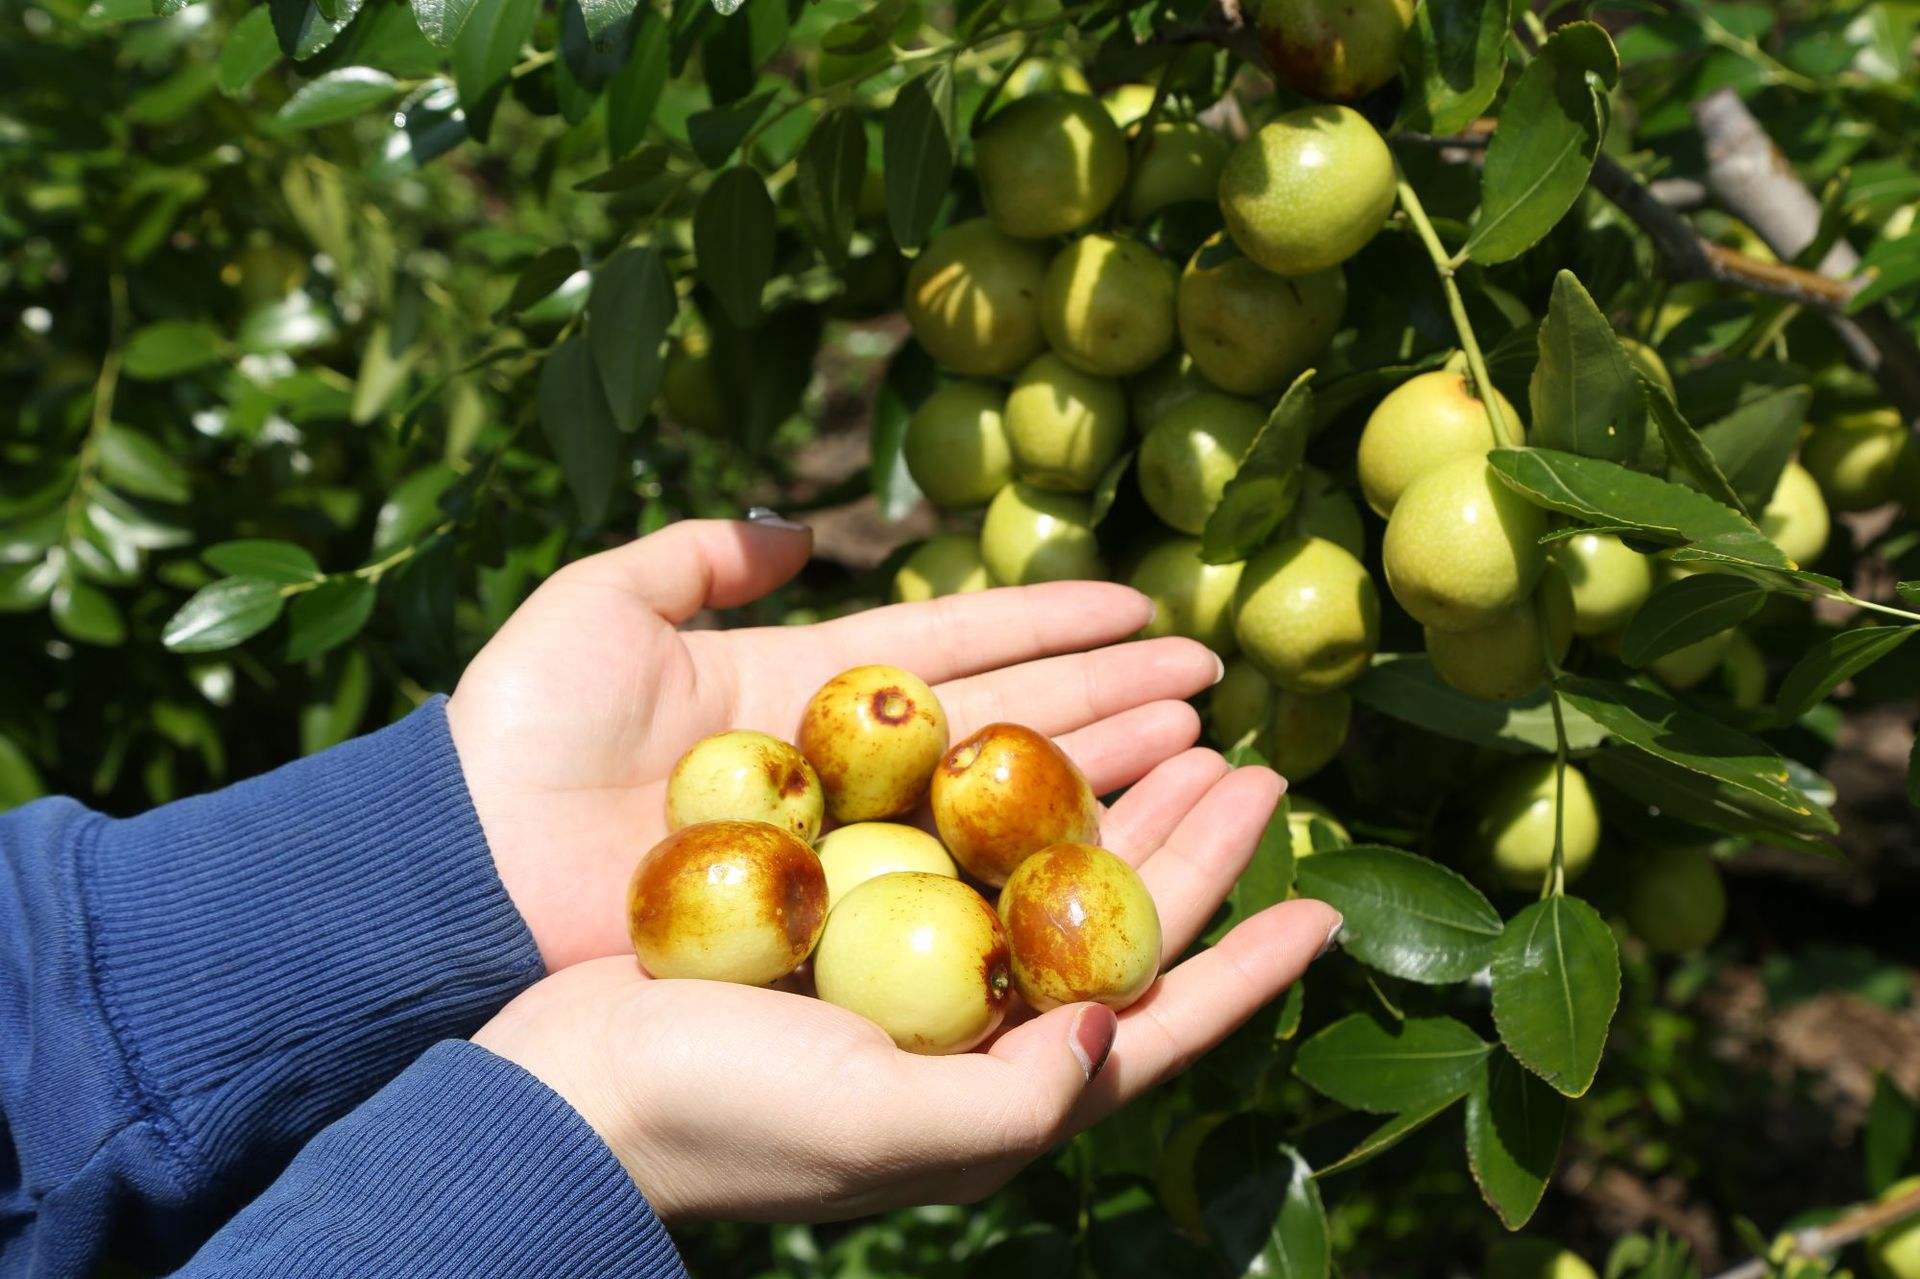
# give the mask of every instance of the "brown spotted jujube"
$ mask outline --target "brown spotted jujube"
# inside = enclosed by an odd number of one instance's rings
[[[839,823],[884,819],[910,811],[926,796],[930,778],[947,747],[948,729],[944,711],[929,685],[910,673],[893,666],[871,665],[851,668],[832,678],[815,693],[804,711],[796,744],[817,775],[825,793],[828,814]]]
[[[1032,855],[1019,864],[1000,895],[999,910],[1010,944],[1014,985],[1033,1008],[1042,1011],[1076,1002],[1093,1001],[1117,1010],[1130,1006],[1150,987],[1158,972],[1163,938],[1155,902],[1137,872],[1114,853],[1086,843],[1057,843]]]
[[[798,749],[765,733],[740,730],[715,734],[700,740],[676,763],[667,786],[667,820],[670,831],[702,821],[723,820],[764,821],[784,828],[810,844],[818,834],[825,810],[821,784]]]
[[[983,728],[948,752],[933,775],[931,791],[933,814],[942,841],[967,873],[989,885],[1003,885],[1023,859],[1047,845],[1064,841],[1090,842],[1098,838],[1098,805],[1089,783],[1068,757],[1046,736],[1020,724],[994,723]]]
[[[643,858],[630,880],[627,902],[629,933],[640,964],[655,978],[697,978],[764,986],[790,973],[804,961],[819,937],[829,907],[825,875],[814,850],[787,830],[758,821],[710,821],[686,826],[666,837]]]

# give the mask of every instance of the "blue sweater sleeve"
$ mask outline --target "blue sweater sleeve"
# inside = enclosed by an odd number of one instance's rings
[[[351,1275],[368,1279],[571,1279],[586,1276],[684,1277],[686,1273],[664,1229],[608,1147],[564,1100],[522,1069],[468,1042],[437,1044],[376,1096],[314,1138],[275,1185],[220,1231],[177,1279],[300,1279],[320,1275]]]
[[[109,1252],[151,1267],[180,1263],[229,1215],[267,1186],[315,1133],[372,1095],[438,1039],[464,1035],[544,972],[535,945],[500,883],[467,792],[439,700],[386,729],[216,793],[168,805],[131,820],[109,820],[64,799],[37,802],[0,819],[0,1274],[80,1275]]]

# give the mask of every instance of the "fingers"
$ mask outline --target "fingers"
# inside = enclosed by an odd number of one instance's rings
[[[758,599],[789,580],[804,566],[812,550],[812,533],[804,526],[781,523],[715,520],[686,520],[612,550],[582,560],[566,570],[578,578],[606,580],[637,596],[666,620],[677,625],[704,608],[726,609]]]
[[[1186,1068],[1297,980],[1322,950],[1341,917],[1322,902],[1302,899],[1281,903],[1245,921],[1214,946],[1163,975],[1145,997],[1125,1011],[1108,1061],[1084,1100],[1075,1125],[1088,1125]]]
[[[1284,781],[1268,768],[1248,767],[1235,770],[1216,783],[1182,820],[1169,839],[1138,868],[1158,908],[1162,927],[1164,957],[1180,955],[1203,928],[1252,857],[1284,789]]]
[[[933,684],[1050,655],[1098,647],[1132,635],[1149,620],[1153,607],[1140,593],[1118,584],[1078,581],[991,590],[871,610],[813,627],[813,637],[824,649],[825,664],[837,669],[866,662],[902,665]]]
[[[1168,637],[1128,643],[1028,662],[945,683],[936,689],[951,721],[956,740],[993,721],[1014,721],[1052,736],[1099,721],[1131,707],[1161,699],[1185,700],[1210,687],[1217,680],[1222,664],[1205,646],[1184,638]]]
[[[1165,842],[1188,812],[1229,769],[1219,752],[1198,747],[1164,760],[1113,804],[1102,821],[1102,845],[1136,866]]]
[[[1132,784],[1165,760],[1184,751],[1198,739],[1201,725],[1197,713],[1184,702],[1167,700],[1137,706],[1096,723],[1056,738],[1057,743],[1086,776],[1096,795],[1102,795]]]

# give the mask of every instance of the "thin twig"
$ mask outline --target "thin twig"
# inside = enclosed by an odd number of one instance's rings
[[[1793,1246],[1798,1253],[1810,1257],[1824,1256],[1898,1221],[1920,1213],[1920,1187],[1902,1194],[1858,1209],[1826,1225],[1795,1232],[1792,1236]],[[1755,1257],[1720,1273],[1714,1279],[1764,1279],[1774,1271],[1766,1258]]]

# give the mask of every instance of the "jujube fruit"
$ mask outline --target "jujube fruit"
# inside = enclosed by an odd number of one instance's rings
[[[1424,627],[1425,649],[1443,680],[1457,690],[1482,700],[1509,701],[1525,696],[1541,686],[1549,674],[1543,641],[1542,612],[1545,616],[1544,632],[1555,662],[1565,659],[1572,636],[1573,603],[1564,573],[1550,568],[1542,577],[1534,596],[1496,616],[1487,626],[1468,631],[1444,631]]]
[[[1195,122],[1156,121],[1144,141],[1136,144],[1139,149],[1122,198],[1122,210],[1128,222],[1145,222],[1160,210],[1176,204],[1216,200],[1219,175],[1232,145],[1225,137]]]
[[[1050,738],[1026,726],[995,722],[954,746],[935,770],[931,791],[933,816],[941,838],[956,861],[973,877],[990,885],[1002,885],[1023,859],[1047,845],[1063,842],[1090,843],[1098,838],[1099,808],[1092,789],[1078,768]]]
[[[1522,890],[1538,890],[1551,867],[1554,842],[1556,799],[1555,761],[1551,758],[1528,759],[1508,765],[1493,781],[1480,803],[1476,835],[1495,875],[1510,887]],[[1570,764],[1565,771],[1565,815],[1563,837],[1563,868],[1569,882],[1585,869],[1599,846],[1599,813],[1584,775]]]
[[[1396,503],[1383,540],[1382,559],[1389,587],[1402,607],[1423,625],[1439,630],[1472,630],[1488,625],[1531,593],[1545,567],[1545,552],[1538,542],[1547,529],[1545,514],[1499,480],[1484,457],[1466,456],[1447,462],[1414,481]]]
[[[1711,855],[1695,848],[1649,850],[1635,860],[1627,889],[1624,914],[1633,930],[1653,951],[1682,954],[1700,950],[1717,937],[1726,918],[1727,898],[1720,872]]]
[[[1012,987],[1008,942],[997,914],[979,894],[958,879],[920,872],[897,872],[870,879],[850,891],[834,908],[813,958],[813,977],[819,998],[868,1018],[886,1032],[902,1050],[924,1054],[952,1054],[972,1049],[999,1026],[1010,1000]]]
[[[903,447],[904,462],[918,487],[935,504],[947,509],[982,505],[1013,478],[1013,459],[1005,428],[1006,391],[1002,386],[978,381],[960,380],[947,382],[931,393],[910,418]]]
[[[993,225],[1004,234],[1023,239],[1041,239],[1073,231],[1092,222],[1114,201],[1126,179],[1127,147],[1119,128],[1096,99],[1077,93],[1046,93],[1023,98],[998,110],[975,140],[975,159],[982,200]]]
[[[1233,150],[1221,174],[1220,203],[1227,230],[1241,250],[1258,264],[1281,275],[1302,276],[1340,264],[1363,247],[1383,226],[1396,198],[1396,172],[1393,158],[1379,132],[1361,115],[1347,107],[1319,106],[1290,111],[1261,127]]]
[[[1043,848],[1019,863],[1000,894],[999,909],[1010,947],[1015,987],[1037,1012],[1083,1001],[1097,1002],[1120,1011],[1142,996],[1158,974],[1162,940],[1156,905],[1138,873],[1117,855],[1089,843],[1061,842]]]
[[[1216,390],[1197,370],[1190,355],[1183,350],[1176,350],[1147,370],[1128,381],[1127,389],[1130,420],[1136,432],[1143,436],[1156,425],[1168,410],[1186,400]]]
[[[641,860],[630,879],[627,902],[629,934],[640,964],[655,978],[694,978],[766,986],[802,964],[819,936],[828,908],[825,874],[814,851],[792,833],[761,821],[709,821],[683,827],[664,838]]]
[[[1242,655],[1226,661],[1222,675],[1209,694],[1208,711],[1212,741],[1224,750],[1244,743],[1257,744],[1257,738],[1265,729],[1271,710],[1274,691],[1272,684],[1253,662]]]
[[[1384,518],[1390,516],[1397,500],[1411,483],[1446,462],[1462,456],[1484,456],[1496,446],[1486,404],[1475,393],[1471,379],[1447,370],[1436,370],[1410,378],[1384,397],[1369,416],[1358,443],[1357,468],[1361,488],[1371,508]],[[1496,390],[1496,403],[1516,441],[1524,438],[1523,422],[1510,402]]]
[[[1018,481],[1005,487],[989,504],[980,534],[981,557],[994,581],[1001,586],[1024,585],[1057,580],[1105,578],[1106,572],[1093,525],[1091,503],[1081,495],[1049,491]]]
[[[1006,401],[1005,420],[1007,440],[1020,481],[1038,488],[1079,493],[1090,491],[1125,447],[1127,435],[1125,396],[1119,382],[1077,369],[1053,353],[1042,354],[1023,369]]]
[[[1046,254],[1037,246],[1006,237],[983,218],[959,223],[932,238],[908,273],[904,310],[916,337],[936,363],[956,373],[977,377],[1011,376],[1045,348],[1045,338],[1039,323],[1038,303],[1047,264]]]
[[[1322,538],[1342,547],[1356,558],[1363,558],[1366,544],[1365,525],[1358,505],[1351,496],[1324,472],[1310,465],[1301,467],[1301,483],[1294,509],[1280,526],[1286,535]]]
[[[1078,370],[1108,378],[1129,376],[1145,369],[1168,352],[1174,339],[1174,277],[1171,268],[1147,246],[1131,238],[1105,234],[1091,234],[1079,237],[1055,255],[1044,278],[1040,306],[1041,326],[1054,352]]]
[[[1653,589],[1653,566],[1648,557],[1631,549],[1613,534],[1583,533],[1556,543],[1548,557],[1564,574],[1572,592],[1574,634],[1589,637],[1619,632],[1627,625]]]
[[[890,594],[895,602],[920,602],[949,595],[969,593],[991,588],[992,581],[981,558],[977,537],[965,534],[942,534],[926,540],[909,555],[896,572]]]
[[[1902,1219],[1871,1234],[1866,1241],[1866,1253],[1881,1279],[1920,1279],[1920,1214]],[[1920,1188],[1920,1175],[1894,1182],[1880,1197],[1883,1202],[1902,1197]]]
[[[1214,392],[1199,394],[1169,408],[1142,441],[1136,463],[1141,492],[1156,515],[1171,528],[1189,534],[1200,535],[1227,485],[1237,473],[1243,456],[1266,421],[1266,413],[1256,404]]]
[[[725,429],[727,418],[710,339],[705,329],[693,328],[670,347],[662,375],[661,390],[668,416],[674,421],[699,432],[717,434]]]
[[[1664,654],[1648,663],[1648,669],[1667,686],[1676,691],[1685,691],[1700,684],[1718,669],[1732,642],[1733,631],[1719,632]]]
[[[910,871],[958,878],[958,869],[938,839],[917,827],[891,822],[858,822],[837,828],[819,841],[816,850],[826,877],[829,910],[858,885],[884,874]]]
[[[696,823],[722,820],[766,822],[786,830],[810,844],[819,831],[825,808],[821,783],[799,749],[765,733],[739,730],[714,734],[699,741],[679,759],[669,777],[666,794],[667,825],[671,831]]]
[[[1224,656],[1232,653],[1237,646],[1233,634],[1233,602],[1244,563],[1208,564],[1201,556],[1201,542],[1190,538],[1172,538],[1155,545],[1142,556],[1128,583],[1155,603],[1155,615],[1140,632],[1144,639],[1178,634],[1198,641]]]
[[[1351,697],[1342,689],[1323,693],[1302,693],[1283,688],[1275,690],[1264,742],[1268,763],[1290,781],[1298,782],[1310,779],[1337,756],[1350,733]]]
[[[1910,434],[1899,412],[1891,408],[1876,408],[1838,416],[1815,427],[1801,449],[1800,461],[1816,480],[1829,508],[1845,512],[1864,510],[1887,502],[1893,497],[1897,469]]]
[[[1350,682],[1363,672],[1377,647],[1379,635],[1379,601],[1372,579],[1358,559],[1334,543],[1318,538],[1288,538],[1271,544],[1250,559],[1242,575],[1236,605],[1235,635],[1243,652],[1276,684],[1303,693],[1327,693]]]
[[[1268,271],[1217,234],[1198,248],[1180,277],[1176,303],[1180,339],[1200,372],[1214,385],[1232,394],[1261,396],[1279,392],[1325,352],[1344,316],[1347,298],[1345,276],[1337,266],[1288,277]]]
[[[1156,96],[1156,89],[1151,85],[1140,83],[1121,83],[1100,94],[1100,103],[1124,134],[1147,115]]]
[[[1759,522],[1761,530],[1796,565],[1806,567],[1817,561],[1829,539],[1831,520],[1828,505],[1819,485],[1810,472],[1796,461],[1789,460],[1783,469]]]
[[[933,771],[946,749],[949,733],[943,708],[925,681],[894,666],[868,665],[849,669],[832,678],[815,693],[804,710],[796,742],[818,776],[825,791],[828,811],[836,822],[854,822],[891,817],[911,810],[925,797]]]
[[[1401,44],[1413,20],[1414,0],[1262,0],[1255,12],[1260,45],[1278,82],[1309,98],[1342,102],[1355,100],[1386,84],[1399,73]]]
[[[1349,845],[1352,841],[1349,831],[1326,806],[1308,798],[1289,796],[1287,816],[1290,850],[1296,860],[1319,851],[1315,841],[1316,826],[1324,831],[1336,847]]]

